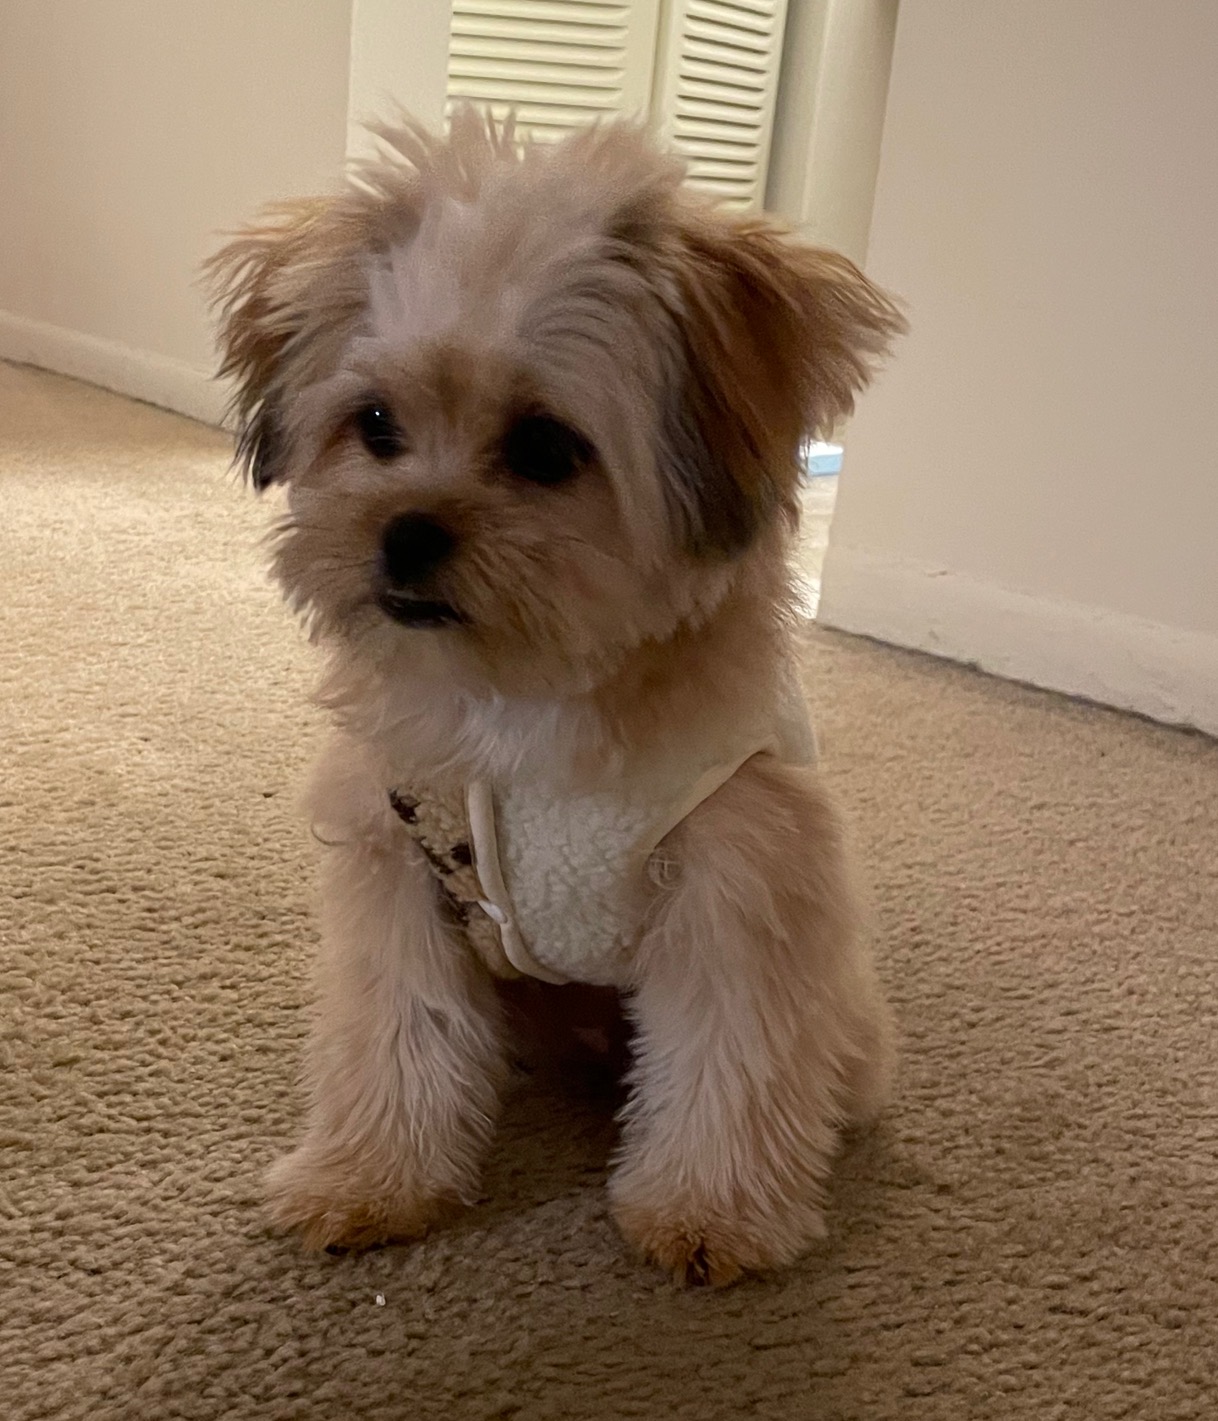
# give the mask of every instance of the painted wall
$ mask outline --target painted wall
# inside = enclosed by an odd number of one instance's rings
[[[349,109],[379,106],[383,89],[405,85],[407,103],[439,114],[447,41],[448,0],[307,0],[5,0],[0,54],[0,356],[43,364],[210,420],[219,416],[224,394],[209,378],[213,362],[210,333],[196,279],[199,261],[217,245],[217,233],[239,224],[269,199],[333,186],[347,151]]]
[[[348,153],[362,155],[371,151],[368,133],[361,125],[370,117],[386,117],[403,108],[417,118],[437,127],[442,123],[447,84],[447,66],[452,13],[452,0],[352,0],[348,121]]]
[[[870,273],[907,299],[914,331],[851,425],[841,492],[826,564],[821,618],[831,624],[964,659],[1007,674],[1218,731],[1218,82],[1218,6],[1203,0],[1014,0],[1000,8],[962,0],[904,0],[899,16],[869,254]]]
[[[790,0],[765,206],[793,223],[808,240],[840,250],[862,265],[866,258],[897,12],[897,0]]]

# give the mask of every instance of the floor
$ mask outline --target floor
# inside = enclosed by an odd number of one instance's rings
[[[348,1257],[308,1255],[267,1229],[260,1176],[300,1126],[299,1052],[310,1023],[316,852],[295,804],[321,725],[309,701],[317,661],[266,581],[261,540],[269,511],[230,475],[228,442],[213,430],[69,381],[0,364],[0,1332],[5,1421],[1082,1421],[1211,1421],[1218,1350],[1218,743],[810,627],[802,670],[820,734],[825,780],[842,807],[870,895],[878,964],[904,1036],[898,1094],[878,1129],[844,1149],[830,1190],[826,1236],[798,1265],[719,1293],[681,1292],[625,1251],[606,1210],[605,1181],[616,1136],[610,1103],[577,1073],[522,1075],[509,1096],[478,1200],[451,1226],[417,1243]]]

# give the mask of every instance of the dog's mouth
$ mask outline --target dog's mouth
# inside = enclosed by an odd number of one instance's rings
[[[431,629],[461,624],[465,619],[453,605],[444,601],[421,598],[398,592],[385,591],[378,596],[377,601],[380,608],[390,619],[405,627],[420,629]]]

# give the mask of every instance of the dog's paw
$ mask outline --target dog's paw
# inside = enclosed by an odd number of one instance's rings
[[[644,1211],[618,1208],[613,1215],[622,1235],[646,1259],[662,1268],[681,1286],[725,1286],[737,1280],[748,1266],[731,1240],[722,1236],[719,1230],[692,1222],[646,1215]]]
[[[712,1208],[675,1208],[671,1203],[659,1207],[619,1200],[611,1211],[621,1234],[643,1257],[665,1270],[678,1285],[722,1287],[737,1281],[744,1273],[764,1271],[788,1262],[801,1250],[786,1237],[769,1240],[755,1226],[720,1214]]]
[[[413,1190],[399,1181],[377,1182],[356,1164],[320,1155],[304,1146],[274,1163],[266,1175],[266,1204],[271,1223],[278,1231],[295,1234],[307,1249],[341,1251],[359,1249],[418,1238],[458,1208],[457,1200]]]

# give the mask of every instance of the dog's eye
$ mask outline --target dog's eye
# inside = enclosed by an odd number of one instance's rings
[[[507,468],[517,477],[542,486],[555,486],[572,478],[592,458],[593,448],[584,437],[562,422],[550,416],[537,414],[522,417],[509,429],[504,439],[502,453]]]
[[[406,446],[403,433],[386,406],[379,402],[370,402],[356,412],[353,422],[359,437],[367,451],[375,458],[381,461],[389,461],[404,452]]]

